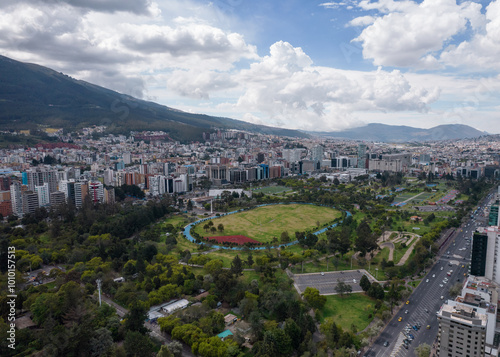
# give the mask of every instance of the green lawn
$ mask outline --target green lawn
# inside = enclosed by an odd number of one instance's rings
[[[373,317],[368,317],[373,314],[375,304],[374,300],[362,293],[357,293],[355,294],[350,294],[347,296],[341,297],[338,295],[330,295],[326,296],[327,300],[324,307],[321,310],[321,322],[323,322],[325,318],[332,317],[334,318],[336,324],[341,326],[344,329],[350,330],[352,325],[354,324],[358,331],[364,330],[373,319]]]
[[[222,223],[225,231],[212,234],[205,231],[203,228],[204,223],[197,225],[193,230],[202,236],[227,235],[243,235],[261,242],[271,242],[273,237],[280,238],[282,232],[288,231],[291,241],[295,239],[294,235],[295,231],[304,231],[316,228],[319,221],[320,226],[330,222],[341,216],[341,212],[332,208],[311,205],[292,204],[288,205],[275,205],[260,207],[239,213],[221,217],[213,220],[215,227]]]

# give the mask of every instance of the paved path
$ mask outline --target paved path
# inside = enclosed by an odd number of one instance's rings
[[[172,342],[172,339],[165,333],[161,332],[160,328],[158,324],[154,323],[145,322],[144,326],[149,330],[149,334],[164,344]],[[119,305],[106,296],[102,295],[101,298],[103,302],[115,308],[118,316],[122,318],[128,313],[128,310]],[[183,348],[183,352],[182,356],[195,357],[195,355],[191,352],[191,348],[187,345],[181,341]]]

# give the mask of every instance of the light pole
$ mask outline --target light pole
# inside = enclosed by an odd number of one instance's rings
[[[375,271],[376,269],[376,280],[378,280],[377,275],[378,277],[378,270],[380,269],[376,268]]]

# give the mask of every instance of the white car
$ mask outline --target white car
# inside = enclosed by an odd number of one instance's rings
[[[433,274],[432,277],[435,278],[435,274]]]
[[[440,287],[443,287],[443,284],[439,284]]]
[[[426,279],[426,283],[430,282],[429,281],[429,279]]]
[[[353,283],[356,283],[356,279],[353,279]]]

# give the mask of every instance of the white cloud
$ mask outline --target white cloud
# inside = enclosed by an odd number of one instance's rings
[[[366,27],[355,40],[363,43],[363,56],[368,59],[372,59],[375,65],[424,68],[435,68],[439,66],[436,55],[443,47],[449,41],[456,35],[465,30],[468,22],[474,26],[481,26],[481,4],[467,2],[457,5],[455,0],[425,0],[420,4],[410,1],[397,2],[390,0],[381,0],[376,2],[361,1],[358,6],[365,10],[374,9],[387,14],[376,19],[370,26]]]
[[[296,48],[285,42],[277,42],[270,47],[270,55],[251,65],[250,69],[241,71],[237,76],[235,82],[241,83],[245,90],[234,106],[236,110],[265,113],[273,125],[284,125],[289,127],[312,130],[320,127],[328,130],[345,128],[359,122],[353,112],[370,110],[383,111],[413,111],[424,112],[428,110],[428,106],[439,98],[439,90],[436,88],[429,90],[411,85],[400,71],[387,72],[380,69],[375,72],[344,71],[325,67],[314,66],[300,48]]]
[[[476,19],[476,23],[479,28],[482,24],[483,30],[478,32],[468,41],[464,41],[457,45],[449,46],[445,49],[441,55],[440,60],[447,65],[453,67],[461,67],[467,71],[478,72],[490,69],[499,70],[500,66],[498,59],[500,55],[500,0],[493,1],[487,6],[485,16]]]
[[[354,19],[348,22],[348,26],[353,26],[355,27],[362,26],[362,27],[373,24],[375,22],[376,18],[372,16],[362,16],[360,17],[354,18]]]

